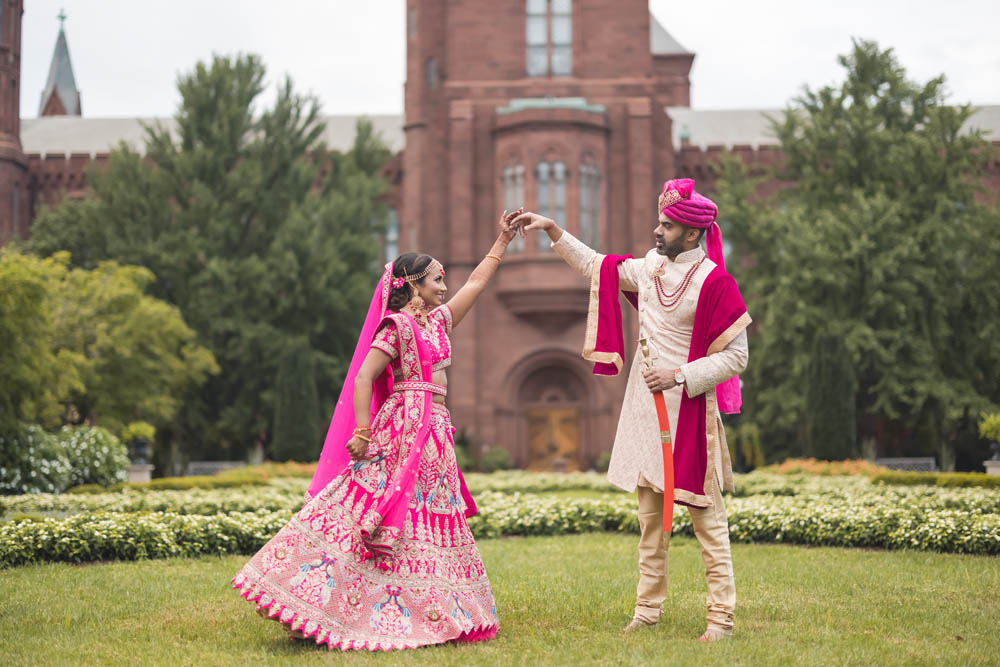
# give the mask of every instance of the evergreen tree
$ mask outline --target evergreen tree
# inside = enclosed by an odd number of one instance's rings
[[[833,461],[857,457],[855,408],[856,386],[849,354],[843,342],[839,337],[824,333],[815,337],[811,354],[807,388],[807,450],[810,456],[820,459]]]
[[[275,408],[271,459],[279,461],[311,461],[317,458],[321,447],[320,436],[319,409],[312,352],[307,342],[303,339],[295,342],[284,350],[279,364],[275,387]]]
[[[849,55],[839,58],[846,75],[841,84],[803,92],[773,126],[786,160],[775,173],[750,175],[732,159],[722,165],[717,194],[729,242],[740,261],[730,261],[757,324],[746,381],[746,413],[763,428],[770,460],[804,452],[812,351],[816,337],[828,333],[842,340],[857,382],[857,435],[891,456],[938,450],[942,441],[951,441],[960,461],[974,459],[980,445],[969,438],[976,415],[1000,402],[1000,274],[994,267],[1000,252],[1000,219],[994,195],[982,195],[992,147],[970,123],[971,107],[946,105],[942,76],[921,85],[908,80],[893,52],[860,40]],[[761,178],[779,179],[788,185],[771,197],[758,197],[755,187]]]

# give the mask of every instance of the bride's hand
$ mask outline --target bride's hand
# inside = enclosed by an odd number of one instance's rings
[[[369,443],[356,435],[351,438],[346,445],[346,447],[350,455],[353,460],[359,460],[366,454]]]
[[[502,238],[509,243],[518,233],[518,229],[511,225],[512,221],[524,211],[523,205],[516,211],[509,213],[505,210],[500,216],[499,225]]]

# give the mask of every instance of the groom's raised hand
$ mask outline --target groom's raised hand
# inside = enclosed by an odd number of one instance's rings
[[[531,212],[524,212],[515,218],[511,223],[514,227],[519,229],[521,233],[534,230],[544,230],[548,235],[550,240],[554,243],[558,242],[562,236],[563,230],[550,218]]]
[[[511,227],[518,229],[523,233],[528,231],[537,230],[547,231],[556,225],[554,220],[533,212],[523,212],[516,216],[511,223]]]

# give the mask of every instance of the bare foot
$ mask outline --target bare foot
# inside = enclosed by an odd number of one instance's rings
[[[623,629],[623,634],[628,635],[637,630],[655,627],[656,623],[649,623],[638,618],[633,618],[629,624]]]
[[[733,632],[732,629],[726,629],[713,627],[709,627],[698,640],[701,642],[711,642],[720,640],[731,637]]]

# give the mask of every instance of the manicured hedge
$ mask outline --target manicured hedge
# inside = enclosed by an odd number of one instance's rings
[[[731,539],[735,542],[777,542],[830,546],[925,550],[987,555],[1000,555],[1000,514],[979,509],[930,509],[903,503],[871,503],[856,499],[824,501],[816,497],[764,496],[730,499],[728,510]],[[293,515],[294,510],[262,511],[207,515],[187,515],[171,512],[84,513],[61,518],[25,518],[0,524],[0,568],[45,561],[76,562],[255,552]],[[478,499],[480,513],[469,521],[477,538],[522,535],[553,535],[600,531],[638,532],[634,496],[621,494],[601,499],[572,499],[564,497],[483,492]],[[674,534],[693,535],[689,512],[678,506],[675,510]]]
[[[280,479],[264,485],[225,489],[154,490],[127,489],[119,492],[83,495],[45,494],[0,497],[0,520],[19,513],[60,515],[103,511],[118,512],[161,511],[182,514],[210,515],[230,512],[295,510],[303,504],[308,481],[303,479]],[[984,488],[945,488],[930,486],[903,486],[875,485],[863,477],[821,477],[809,475],[778,475],[755,472],[749,475],[737,476],[737,497],[726,501],[729,506],[741,498],[755,498],[764,503],[772,505],[787,497],[798,503],[849,504],[861,507],[904,507],[931,510],[954,510],[1000,513],[1000,491]],[[619,492],[595,475],[579,474],[560,479],[558,475],[541,474],[533,481],[528,472],[469,476],[469,485],[474,495],[521,493],[525,503],[533,496],[547,497],[540,489],[563,492],[581,488],[590,491],[607,491],[607,499],[634,497],[630,494]]]
[[[892,471],[879,474],[873,477],[872,482],[879,484],[906,486],[929,485],[940,487],[979,487],[1000,489],[1000,475],[988,475],[984,473],[967,472],[963,473],[904,472],[900,471]]]
[[[267,485],[270,479],[258,471],[242,468],[211,476],[192,476],[155,478],[148,482],[123,482],[104,487],[94,484],[86,484],[73,487],[67,490],[68,494],[79,495],[98,494],[112,492],[120,492],[125,490],[142,491],[180,490],[201,489],[218,489],[248,486]]]
[[[780,463],[770,465],[759,469],[762,472],[781,474],[808,474],[826,476],[846,476],[854,475],[873,476],[889,470],[883,467],[862,459],[835,461],[827,461],[814,458],[790,458]]]

